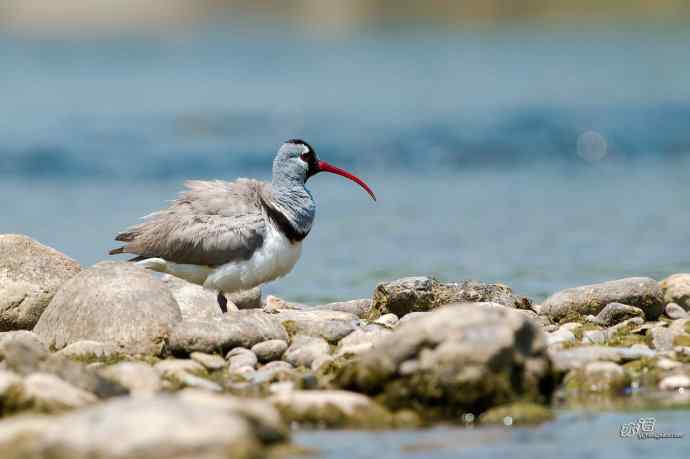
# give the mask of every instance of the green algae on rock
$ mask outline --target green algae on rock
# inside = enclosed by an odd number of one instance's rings
[[[529,402],[520,401],[491,408],[482,414],[479,419],[481,424],[492,424],[509,426],[532,425],[540,424],[554,419],[555,415],[551,409],[543,405]]]

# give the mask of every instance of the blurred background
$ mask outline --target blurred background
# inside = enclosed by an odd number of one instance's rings
[[[475,0],[465,1],[319,0],[265,1],[201,0],[0,0],[0,233],[25,233],[89,265],[105,258],[114,234],[173,198],[186,178],[270,177],[272,157],[282,141],[296,136],[310,141],[322,158],[365,177],[380,198],[375,205],[356,185],[334,176],[317,176],[308,183],[318,202],[318,218],[295,271],[266,290],[295,301],[312,302],[368,296],[377,282],[407,275],[432,274],[443,280],[474,279],[504,283],[539,300],[557,289],[632,275],[661,276],[689,269],[690,237],[690,2],[678,0]]]

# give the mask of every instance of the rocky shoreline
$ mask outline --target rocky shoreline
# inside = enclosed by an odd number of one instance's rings
[[[0,447],[4,457],[201,458],[255,458],[291,451],[290,430],[296,428],[330,428],[383,429],[423,427],[439,423],[520,425],[553,419],[555,409],[577,407],[690,406],[690,274],[675,274],[660,282],[649,278],[628,278],[558,291],[540,304],[514,294],[508,286],[477,282],[443,283],[428,277],[411,277],[377,285],[371,298],[308,307],[270,296],[262,299],[260,289],[229,297],[229,313],[221,314],[214,294],[170,276],[160,278],[131,264],[107,261],[83,270],[76,261],[23,235],[0,235]]]

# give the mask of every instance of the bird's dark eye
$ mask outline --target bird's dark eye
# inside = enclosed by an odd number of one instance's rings
[[[306,162],[309,162],[311,156],[311,152],[304,152],[306,153],[302,153],[300,156],[301,159]]]

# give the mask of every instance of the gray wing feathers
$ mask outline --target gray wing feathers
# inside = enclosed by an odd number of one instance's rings
[[[247,259],[263,244],[266,228],[266,217],[259,197],[267,185],[254,180],[240,179],[235,182],[211,181],[190,181],[184,184],[188,188],[168,208],[146,216],[144,222],[117,235],[116,240],[127,242],[122,251],[146,257],[160,257],[176,263],[194,264],[216,266],[235,260]]]

